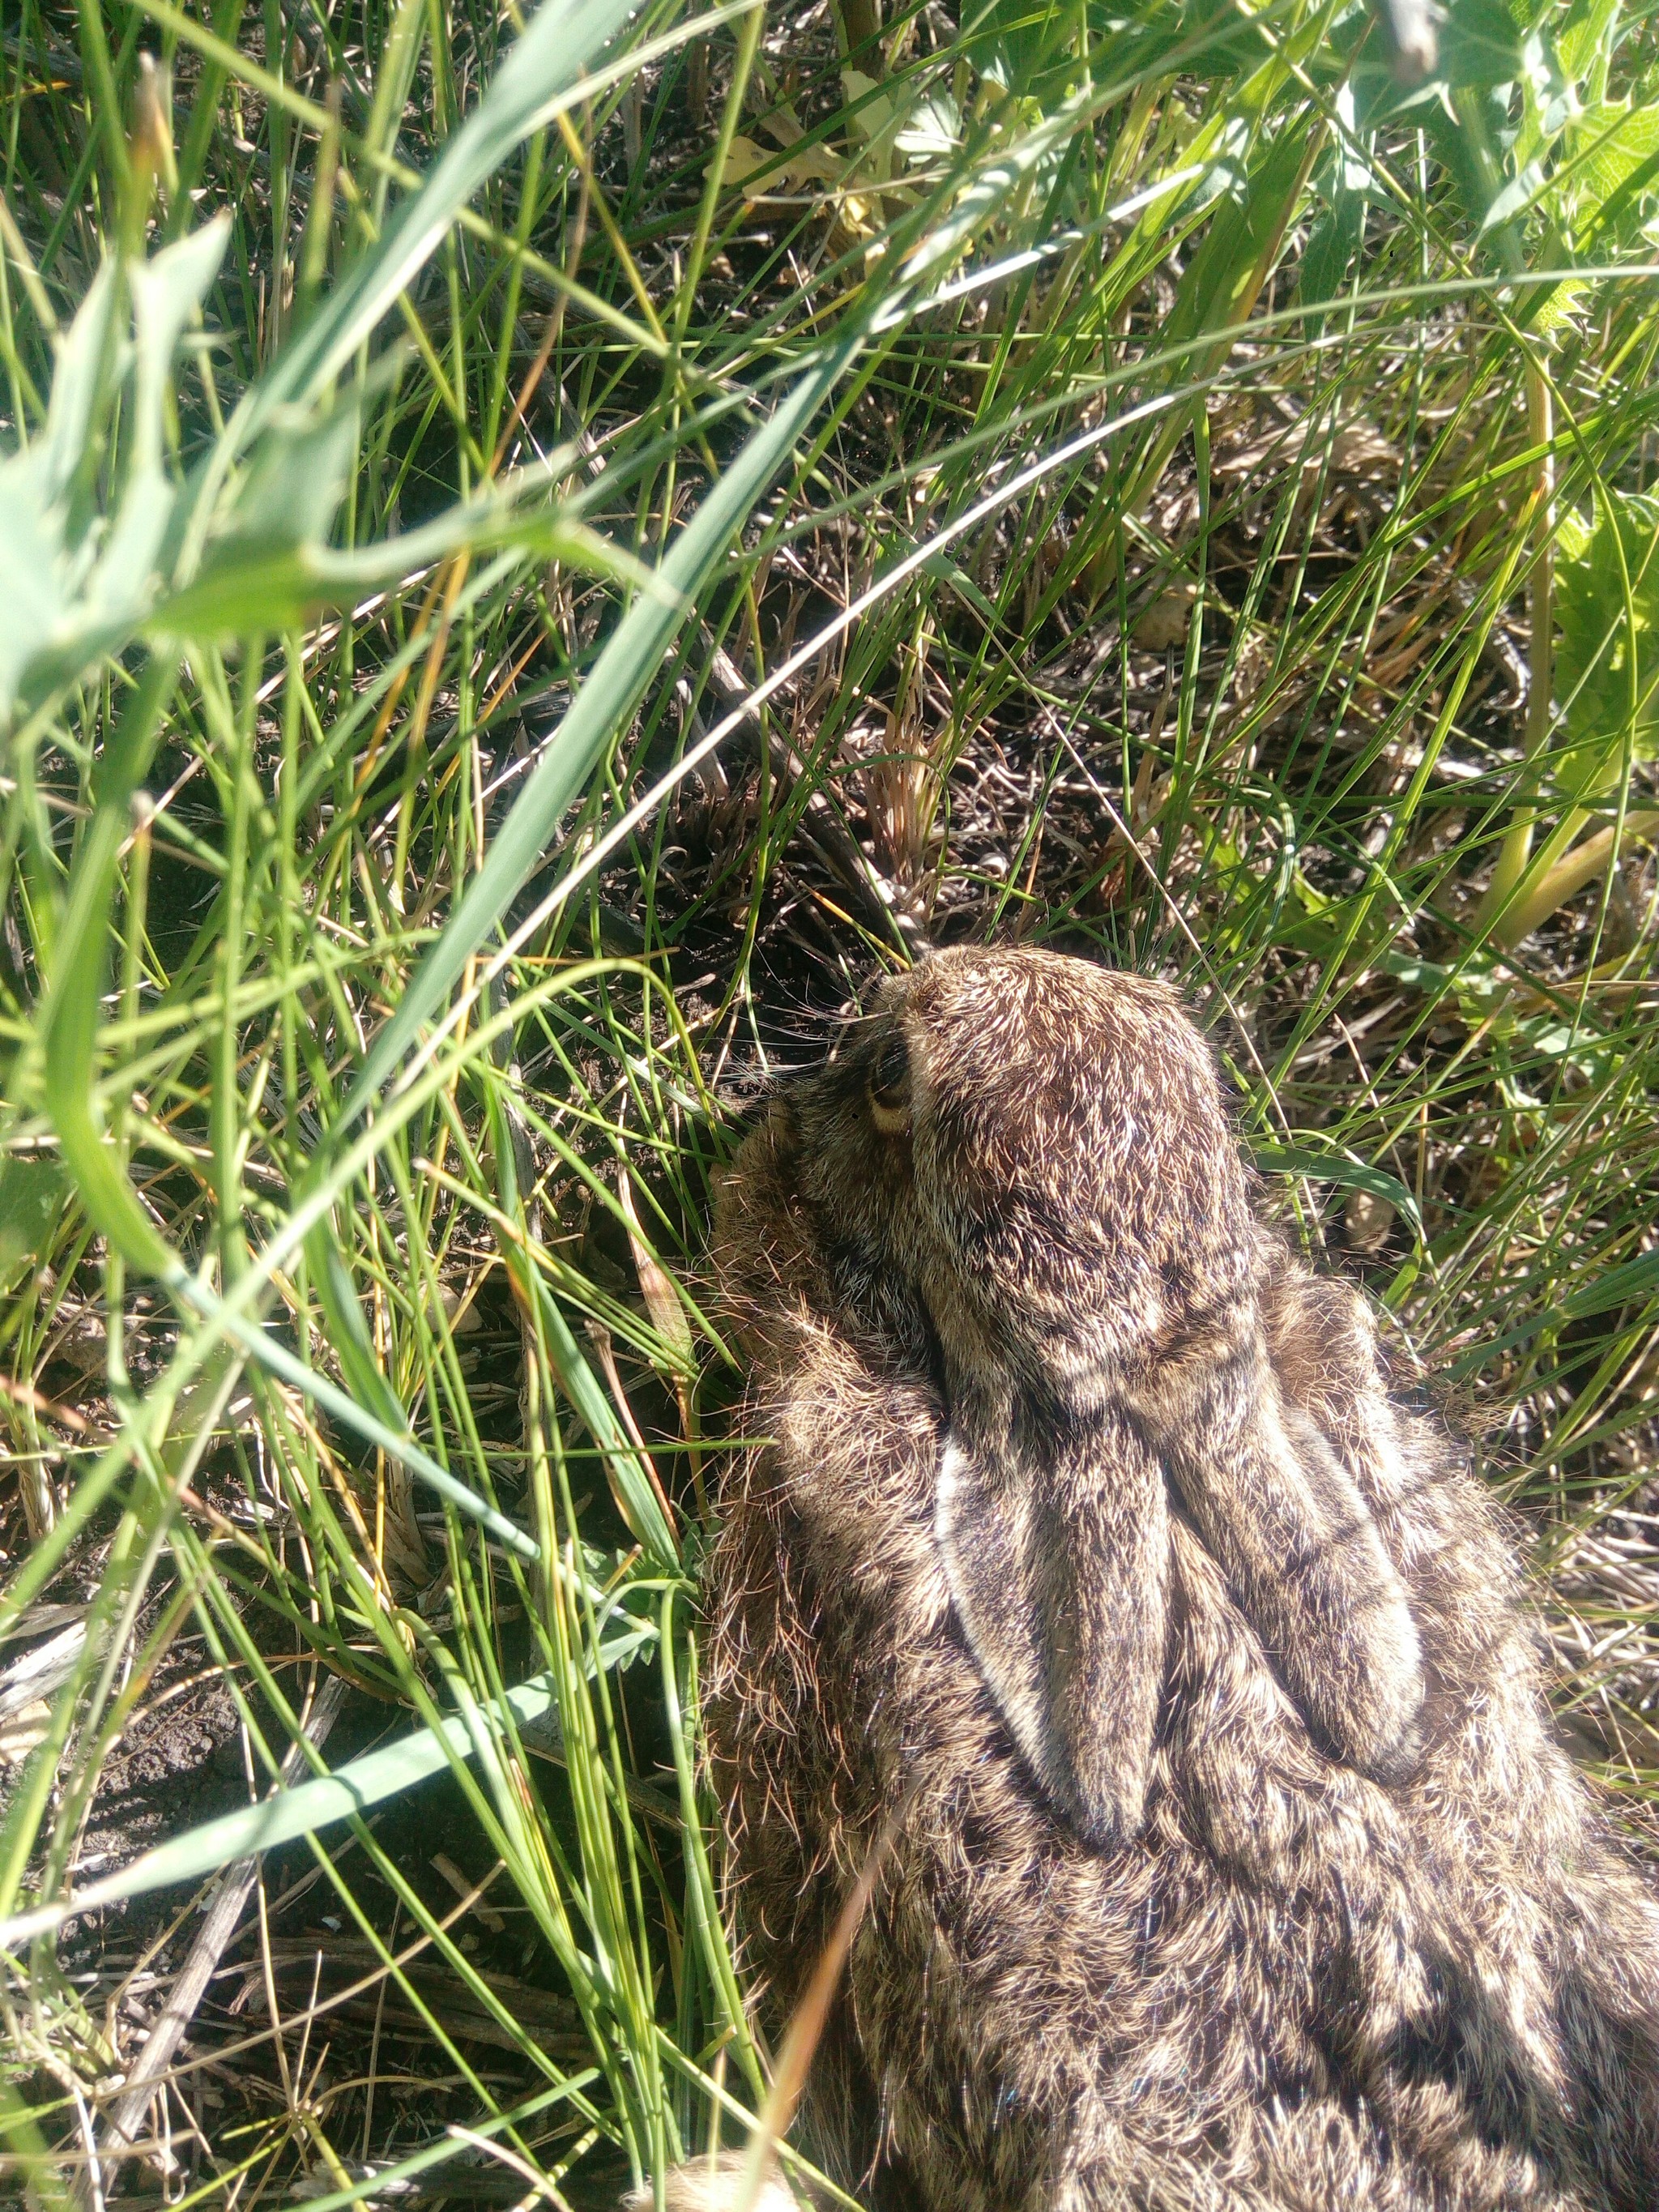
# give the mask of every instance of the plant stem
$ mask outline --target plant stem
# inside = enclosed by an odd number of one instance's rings
[[[1523,778],[1516,815],[1504,839],[1492,879],[1474,917],[1477,933],[1488,933],[1499,945],[1513,945],[1524,933],[1516,927],[1526,909],[1511,904],[1530,863],[1536,811],[1536,778],[1551,731],[1553,647],[1554,478],[1552,392],[1544,367],[1528,356],[1525,371],[1529,442],[1538,449],[1531,516],[1534,556],[1528,592],[1530,633],[1528,696],[1523,744]]]

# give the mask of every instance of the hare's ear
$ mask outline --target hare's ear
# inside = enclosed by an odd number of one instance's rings
[[[937,1478],[934,1529],[953,1601],[977,1668],[1000,1715],[1047,1793],[1085,1838],[1104,1846],[1133,1835],[1140,1827],[1164,1669],[1170,1545],[1163,1471],[1130,1425],[1114,1422],[1040,1456],[1023,1444],[991,1453],[947,1439]]]
[[[1283,1394],[1265,1345],[1258,1338],[1216,1362],[1182,1393],[1182,1403],[1146,1424],[1179,1498],[1218,1563],[1282,1680],[1327,1753],[1379,1782],[1403,1781],[1417,1764],[1424,1686],[1420,1646],[1408,1599],[1368,1504],[1322,1434]]]

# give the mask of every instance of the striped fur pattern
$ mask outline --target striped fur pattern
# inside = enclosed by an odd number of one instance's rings
[[[1650,2212],[1659,2204],[1659,1912],[1553,1735],[1510,1538],[1439,1425],[1391,1401],[1369,1310],[1352,1288],[1310,1272],[1257,1217],[1209,1051],[1164,986],[1029,949],[943,953],[899,981],[830,1067],[775,1097],[723,1188],[714,1248],[726,1311],[753,1365],[752,1426],[774,1439],[730,1471],[710,1571],[707,1719],[740,1929],[775,2024],[786,2018],[890,1808],[907,1808],[814,2074],[802,2141],[873,2203],[956,2212]]]

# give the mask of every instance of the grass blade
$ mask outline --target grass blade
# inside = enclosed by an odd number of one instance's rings
[[[194,1881],[240,1858],[260,1854],[345,1820],[416,1785],[455,1761],[476,1756],[479,1746],[465,1716],[456,1716],[349,1761],[337,1771],[271,1794],[255,1805],[196,1826],[143,1853],[128,1866],[64,1899],[0,1920],[0,1948],[13,1948],[62,1923],[70,1914],[130,1899],[155,1889]],[[557,1696],[552,1676],[544,1674],[508,1691],[504,1699],[519,1725],[532,1724],[552,1711]]]

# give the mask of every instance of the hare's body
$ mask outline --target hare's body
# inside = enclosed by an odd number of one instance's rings
[[[894,994],[909,1086],[868,1091],[890,1060],[830,1072],[775,1104],[726,1186],[716,1246],[726,1303],[756,1364],[755,1425],[775,1439],[730,1477],[712,1573],[708,1723],[749,1956],[779,2017],[788,2012],[887,1816],[902,1807],[900,1832],[849,1959],[839,2011],[812,2075],[812,2147],[878,2199],[943,2212],[1314,2212],[1348,2205],[1425,2212],[1648,2212],[1659,2203],[1659,1913],[1599,1828],[1584,1784],[1552,1740],[1512,1557],[1492,1508],[1432,1427],[1389,1403],[1362,1300],[1310,1273],[1251,1218],[1206,1058],[1169,994],[1039,955],[948,956]],[[1030,1087],[1091,1022],[1122,1031],[1103,1060],[1074,1055],[1040,1111]],[[1079,1085],[1091,1103],[1069,1165],[1054,1156]],[[996,1240],[1013,1218],[1025,1254],[1006,1307],[998,1289],[1016,1263]],[[1105,1289],[1081,1323],[1073,1262]],[[1156,1124],[1138,1083],[1172,1102]]]

